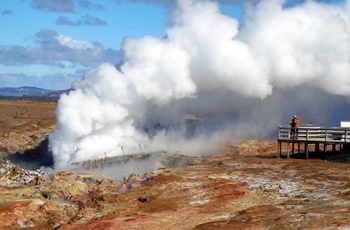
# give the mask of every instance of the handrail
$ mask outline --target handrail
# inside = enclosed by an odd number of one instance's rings
[[[298,130],[297,140],[316,141],[327,141],[350,142],[350,128],[348,127],[323,127],[319,126],[319,127],[314,126],[312,127],[299,127]],[[292,129],[294,129],[289,126],[279,126],[278,131],[278,139],[281,140],[287,140],[291,139]]]

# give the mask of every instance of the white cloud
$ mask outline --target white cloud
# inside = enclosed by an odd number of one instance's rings
[[[95,48],[94,44],[92,42],[86,41],[76,40],[71,38],[67,36],[64,36],[60,34],[57,37],[57,41],[62,45],[68,47],[72,49],[91,49]]]
[[[41,30],[36,34],[36,38],[39,45],[38,47],[10,46],[0,46],[0,63],[7,66],[37,65],[38,64],[57,67],[63,69],[68,67],[66,63],[76,66],[77,68],[82,65],[83,66],[92,68],[106,61],[116,63],[120,61],[122,53],[118,50],[110,49],[103,49],[101,44],[88,41],[74,39],[70,37],[59,34],[55,31],[51,30]]]

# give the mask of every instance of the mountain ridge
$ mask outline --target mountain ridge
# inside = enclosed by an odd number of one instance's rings
[[[21,97],[25,96],[42,97],[58,97],[63,93],[67,93],[71,90],[70,89],[62,90],[52,90],[29,86],[24,86],[20,87],[0,87],[0,96],[7,97]]]

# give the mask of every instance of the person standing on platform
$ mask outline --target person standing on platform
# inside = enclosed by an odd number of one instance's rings
[[[298,135],[299,125],[299,117],[296,115],[294,115],[294,116],[291,123],[290,122],[291,128],[291,139],[297,139]]]

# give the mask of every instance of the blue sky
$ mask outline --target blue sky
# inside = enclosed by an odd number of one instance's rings
[[[125,37],[139,38],[147,34],[161,38],[165,36],[165,29],[168,23],[168,15],[174,5],[174,0],[106,0],[100,1],[94,0],[0,0],[0,25],[1,30],[0,43],[0,87],[6,87],[33,86],[50,89],[68,89],[74,81],[81,79],[85,71],[106,62],[117,64],[122,59],[121,45]],[[250,2],[254,5],[258,0],[245,1],[234,0],[221,0],[220,4],[223,13],[238,19],[243,24],[241,17],[242,12],[241,5]],[[301,0],[289,1],[286,5],[302,4]],[[330,0],[325,2],[340,2],[340,0]]]
[[[100,1],[88,1],[82,0],[47,1],[0,0],[0,22],[2,30],[2,35],[0,39],[1,50],[0,61],[0,87],[15,87],[25,85],[56,89],[69,88],[72,81],[80,79],[85,70],[92,68],[104,62],[117,62],[120,57],[120,46],[125,36],[139,37],[147,33],[156,36],[163,36],[167,10],[163,5],[126,2],[118,3],[112,0]],[[90,54],[77,46],[81,45],[89,47],[102,54],[92,58],[86,58]],[[71,44],[67,47],[54,41],[57,36]],[[50,2],[66,2],[66,7],[59,8]]]

